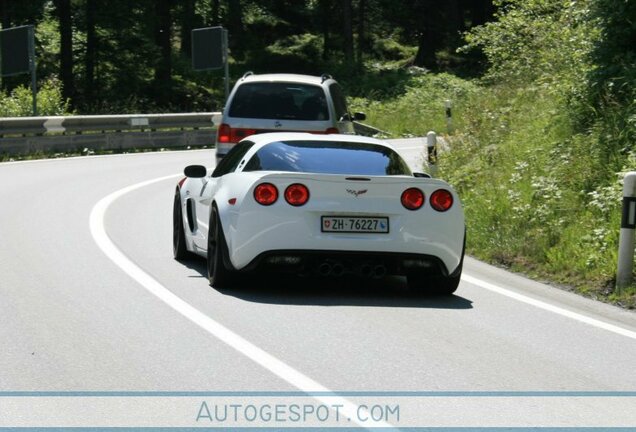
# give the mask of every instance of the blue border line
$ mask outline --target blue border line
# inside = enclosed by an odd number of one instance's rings
[[[636,391],[341,391],[316,391],[312,392],[294,391],[0,391],[0,397],[318,397],[322,396],[343,397],[498,397],[516,398],[523,397],[625,397],[631,398],[636,396]]]
[[[164,432],[198,432],[205,430],[260,431],[270,431],[274,432],[285,431],[327,430],[332,431],[357,431],[361,428],[327,427],[316,427],[300,428],[296,427],[282,428],[270,428],[240,427],[236,428],[220,427],[205,427],[201,428],[183,427],[159,427],[155,428],[151,427],[80,427],[58,428],[35,427],[15,428],[4,428],[0,427],[0,431],[25,432],[62,432],[66,431],[87,432],[119,432],[123,431]],[[588,432],[632,432],[636,429],[631,427],[403,427],[396,430],[405,431],[432,432],[514,432],[575,432],[579,431]],[[386,431],[386,428],[366,428],[366,430],[377,431]]]

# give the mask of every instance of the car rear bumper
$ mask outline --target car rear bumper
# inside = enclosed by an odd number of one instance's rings
[[[429,271],[443,275],[451,274],[460,264],[464,247],[464,227],[462,222],[459,230],[437,225],[437,229],[425,228],[423,224],[404,224],[386,234],[346,234],[326,233],[310,229],[307,225],[307,220],[284,220],[277,224],[265,224],[253,231],[241,228],[242,224],[238,224],[238,229],[227,233],[230,261],[235,269],[254,268],[263,263],[272,262],[269,257],[292,256],[299,257],[302,265],[311,267],[317,262],[322,262],[337,258],[351,263],[345,267],[357,268],[366,263],[385,265],[388,274],[406,274],[410,271]],[[423,261],[420,263],[409,263],[408,260]],[[295,253],[289,255],[289,250]]]
[[[372,278],[378,278],[388,275],[408,275],[412,273],[446,276],[450,274],[445,264],[437,257],[429,255],[417,254],[328,250],[319,251],[297,250],[280,250],[265,252],[259,255],[242,270],[249,271],[254,270],[289,273],[314,276],[335,277],[350,275]]]

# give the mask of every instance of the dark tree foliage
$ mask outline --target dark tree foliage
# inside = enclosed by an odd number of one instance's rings
[[[613,152],[627,153],[636,151],[636,2],[625,0],[596,0],[593,12],[598,21],[601,32],[599,40],[592,53],[592,60],[596,66],[591,73],[589,89],[590,101],[594,109],[586,120],[596,120],[600,117],[602,128],[601,139],[609,160]]]
[[[633,100],[636,90],[636,2],[623,0],[597,0],[594,12],[600,22],[601,30],[601,38],[593,53],[594,61],[599,66],[593,74],[592,79],[599,95],[606,92],[621,101]]]
[[[110,112],[189,110],[208,110],[222,106],[222,72],[193,72],[190,64],[192,28],[221,25],[229,30],[231,74],[238,77],[248,70],[259,72],[332,73],[345,82],[358,83],[362,74],[379,73],[370,71],[368,64],[386,61],[401,61],[404,66],[415,64],[438,70],[454,66],[447,61],[440,61],[440,53],[454,54],[461,41],[460,33],[473,25],[483,23],[492,16],[492,0],[155,0],[32,0],[26,1],[0,0],[0,21],[3,28],[26,24],[36,24],[39,79],[59,78],[64,94],[78,111],[87,113]],[[11,78],[1,81],[5,89],[15,86]]]

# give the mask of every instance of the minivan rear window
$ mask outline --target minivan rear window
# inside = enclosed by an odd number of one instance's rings
[[[412,175],[410,169],[401,157],[395,151],[390,148],[371,143],[362,143],[323,141],[315,141],[285,141],[273,142],[262,147],[250,159],[242,171],[272,171],[301,172],[327,174],[366,175],[382,176],[387,175]]]
[[[325,94],[321,87],[307,84],[271,82],[260,82],[258,83],[246,83],[239,86],[233,98],[229,111],[229,117],[287,120],[324,121],[330,119]]]

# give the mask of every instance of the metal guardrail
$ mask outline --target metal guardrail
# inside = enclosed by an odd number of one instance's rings
[[[38,117],[0,118],[0,154],[29,154],[41,151],[59,151],[64,152],[81,150],[85,148],[92,150],[105,150],[143,148],[161,148],[215,145],[213,117],[221,113],[209,112],[207,113],[155,114]]]
[[[86,148],[93,151],[106,150],[121,150],[137,148],[163,148],[214,145],[215,138],[214,133],[216,128],[212,119],[222,113],[216,112],[204,113],[108,115],[0,118],[0,154],[18,155],[23,154],[31,154],[42,151],[65,152],[81,151]],[[354,122],[354,128],[357,134],[371,136],[384,132],[365,124]]]

